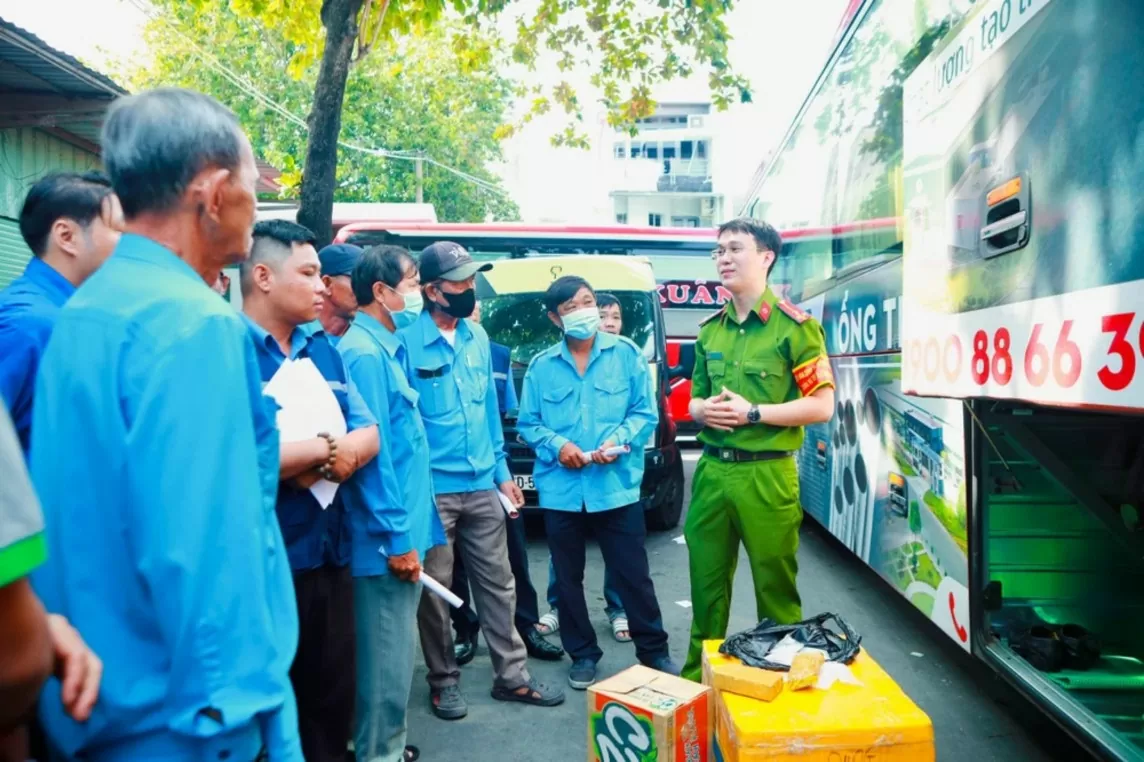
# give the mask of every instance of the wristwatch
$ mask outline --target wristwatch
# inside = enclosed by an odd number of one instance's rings
[[[755,424],[759,423],[761,419],[761,413],[758,405],[752,405],[749,409],[746,415],[748,423]]]

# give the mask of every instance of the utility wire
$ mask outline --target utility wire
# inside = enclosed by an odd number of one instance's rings
[[[161,22],[176,34],[196,52],[200,58],[247,95],[302,129],[309,135],[309,124],[262,92],[246,78],[235,72],[211,53],[205,50],[176,24],[142,0],[127,0],[149,19]],[[421,160],[453,174],[485,190],[501,196],[509,196],[506,191],[485,180],[433,159],[419,150],[394,150],[371,148],[340,140],[337,141],[340,147],[369,155],[397,160],[414,161]]]

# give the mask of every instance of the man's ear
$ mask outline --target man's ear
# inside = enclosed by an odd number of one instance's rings
[[[82,240],[83,232],[79,224],[73,219],[65,217],[59,217],[53,223],[49,232],[49,237],[53,246],[65,252],[71,256],[76,257],[82,255]]]
[[[263,293],[268,293],[273,284],[273,272],[271,268],[264,263],[259,263],[253,266],[251,274],[253,285]]]
[[[547,314],[549,318],[557,328],[563,331],[563,325],[561,317],[556,313],[549,311]]]
[[[232,170],[216,167],[212,167],[203,170],[195,177],[190,186],[190,190],[193,196],[192,200],[196,205],[209,218],[216,221],[221,218],[221,211],[226,204],[226,192],[232,178]]]

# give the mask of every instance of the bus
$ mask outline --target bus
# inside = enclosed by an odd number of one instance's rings
[[[667,363],[677,368],[681,362],[681,347],[694,343],[700,319],[727,302],[729,294],[718,282],[711,259],[716,237],[713,229],[691,228],[608,226],[532,225],[514,223],[422,223],[359,221],[342,226],[335,240],[366,246],[384,243],[400,245],[416,252],[435,241],[450,240],[463,245],[475,259],[485,261],[509,258],[579,254],[603,254],[641,256],[650,260],[656,279],[667,338]],[[688,412],[690,381],[686,377],[673,379],[668,394],[668,409],[682,443],[693,440],[696,430]]]
[[[837,382],[835,416],[830,423],[809,427],[799,466],[804,509],[973,657],[983,660],[1102,759],[1144,760],[1144,378],[1144,326],[1144,45],[1144,4],[1136,0],[863,0],[850,3],[842,35],[770,161],[756,173],[740,215],[766,220],[782,231],[827,230],[785,247],[772,276],[790,298],[822,320]]]

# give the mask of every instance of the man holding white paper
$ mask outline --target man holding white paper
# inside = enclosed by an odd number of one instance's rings
[[[586,536],[593,531],[629,619],[630,631],[640,662],[654,669],[677,675],[680,668],[672,662],[644,546],[646,534],[640,490],[644,472],[644,446],[655,430],[659,417],[650,393],[647,361],[639,347],[624,337],[600,332],[600,314],[592,287],[579,276],[561,276],[550,285],[544,297],[550,320],[564,332],[564,340],[535,356],[526,372],[517,427],[521,437],[537,455],[533,473],[545,521],[560,605],[560,632],[564,648],[573,660],[568,679],[573,688],[584,690],[596,680],[596,665],[602,656],[586,606],[583,585]]]
[[[345,500],[352,529],[352,557],[358,676],[354,744],[358,762],[411,762],[420,756],[416,747],[407,745],[407,711],[416,654],[417,610],[422,594],[420,580],[432,591],[430,577],[421,574],[421,562],[432,547],[444,545],[445,537],[434,498],[428,441],[415,393],[406,378],[407,353],[395,331],[412,323],[421,314],[421,297],[417,263],[405,248],[379,245],[364,252],[352,273],[351,284],[361,310],[337,346],[351,376],[379,426],[387,446],[377,457],[382,467],[351,481],[345,488]]]
[[[298,650],[290,674],[297,698],[302,749],[307,762],[344,762],[354,709],[355,685],[353,589],[349,570],[350,530],[337,486],[357,473],[377,468],[379,445],[378,426],[350,379],[340,355],[323,332],[306,325],[316,319],[325,291],[312,231],[294,223],[274,219],[256,224],[250,258],[241,267],[243,306],[267,397],[275,401],[281,440],[280,481],[276,508],[293,574],[300,626]]]

